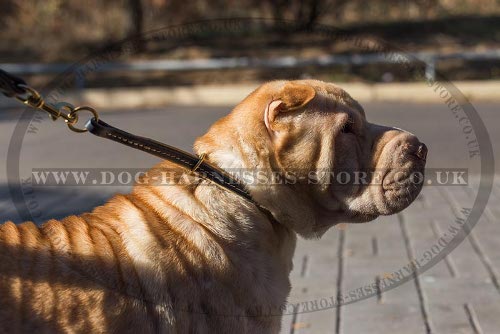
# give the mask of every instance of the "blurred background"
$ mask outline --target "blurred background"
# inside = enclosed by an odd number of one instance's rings
[[[499,47],[500,16],[500,4],[498,0],[423,0],[416,1],[386,0],[363,1],[329,0],[193,1],[142,0],[112,1],[59,1],[4,0],[0,5],[0,28],[2,32],[0,43],[0,62],[5,63],[71,63],[126,38],[142,35],[153,30],[195,21],[217,18],[251,17],[293,21],[298,25],[297,32],[284,38],[282,34],[243,34],[227,43],[227,38],[214,33],[203,36],[198,43],[184,43],[173,49],[168,41],[140,41],[127,61],[139,60],[178,59],[184,60],[229,57],[251,57],[266,58],[282,55],[310,58],[328,54],[347,54],[361,51],[356,45],[329,38],[322,38],[306,31],[318,24],[332,25],[341,29],[347,38],[380,38],[390,44],[408,52],[422,52],[450,57],[437,62],[436,69],[451,80],[482,80],[495,79],[500,76],[500,61],[498,56],[489,58],[483,56]],[[182,74],[151,70],[146,73],[100,73],[98,80],[91,75],[86,83],[87,87],[163,85],[183,85],[220,82],[245,82],[275,78],[277,69],[242,68],[238,70],[226,69],[214,76],[212,71],[197,71],[194,75],[187,67]],[[331,81],[368,82],[414,81],[416,75],[387,64],[369,64],[362,62],[358,64],[323,66],[319,69],[312,66],[282,70],[278,69],[280,78],[303,76],[320,77]],[[463,52],[477,56],[465,57],[455,54]],[[55,73],[56,68],[45,71]]]
[[[196,138],[265,80],[312,78],[335,82],[362,103],[369,121],[399,127],[415,133],[429,148],[428,168],[467,168],[470,177],[467,186],[425,187],[415,202],[401,214],[377,219],[374,223],[334,228],[319,241],[299,241],[294,263],[291,302],[305,302],[352,291],[371,283],[378,284],[433,247],[460,214],[461,208],[471,207],[478,192],[480,161],[469,155],[470,138],[464,135],[463,127],[450,111],[448,96],[431,83],[444,77],[452,82],[473,106],[486,126],[496,159],[500,158],[500,0],[372,0],[334,0],[188,1],[146,0],[109,1],[3,0],[0,4],[0,68],[23,77],[29,84],[55,100],[95,106],[106,122],[136,134],[147,136],[189,151]],[[375,297],[339,308],[303,314],[287,314],[283,319],[283,333],[500,333],[500,275],[499,218],[500,182],[494,182],[489,204],[477,226],[449,256],[415,279],[392,291],[379,289]],[[33,168],[149,168],[159,159],[89,135],[75,135],[60,122],[52,122],[44,114],[27,112],[14,100],[0,97],[0,190],[0,221],[43,221],[90,210],[118,192],[128,192],[131,186],[33,186],[30,181]],[[323,28],[337,34],[318,33]],[[388,52],[397,53],[398,57],[388,57]],[[410,61],[410,68],[398,56]]]

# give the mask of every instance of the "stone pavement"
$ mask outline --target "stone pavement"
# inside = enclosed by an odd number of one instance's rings
[[[299,241],[292,274],[292,291],[289,303],[293,305],[299,303],[299,314],[293,314],[293,306],[283,320],[282,333],[356,333],[500,333],[500,223],[495,217],[500,216],[500,208],[494,205],[500,200],[500,183],[496,182],[489,205],[477,225],[454,251],[430,269],[392,290],[384,291],[382,282],[395,277],[397,272],[403,267],[402,273],[408,273],[404,268],[414,258],[423,261],[444,233],[450,234],[449,230],[455,219],[460,216],[461,207],[471,207],[476,191],[467,187],[425,187],[415,202],[400,214],[381,218],[369,224],[349,225],[332,229],[320,240]],[[354,292],[357,298],[360,294],[359,287],[376,286],[373,297],[340,307],[306,313],[302,312],[333,305],[330,301],[337,296],[339,290],[345,295]]]

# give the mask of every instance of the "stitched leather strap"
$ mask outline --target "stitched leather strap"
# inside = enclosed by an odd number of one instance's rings
[[[86,125],[87,130],[94,135],[108,139],[145,152],[170,161],[190,170],[195,170],[200,176],[209,180],[251,201],[256,204],[249,193],[242,184],[222,170],[214,166],[191,154],[171,146],[164,144],[148,138],[134,135],[114,127],[102,121],[91,118]]]

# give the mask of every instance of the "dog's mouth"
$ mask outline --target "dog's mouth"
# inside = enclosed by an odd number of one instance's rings
[[[375,200],[378,210],[381,215],[388,215],[396,213],[406,208],[416,199],[422,188],[424,180],[424,171],[425,161],[418,162],[412,162],[408,167],[389,170],[384,177],[379,187],[378,191],[376,191],[378,199]]]
[[[381,154],[379,155],[378,166],[383,166],[383,176],[376,182],[372,186],[371,194],[376,208],[380,215],[387,215],[394,214],[406,208],[416,199],[422,188],[424,181],[424,171],[427,155],[427,147],[414,136],[406,133],[403,133],[396,136],[384,146]]]
[[[336,216],[342,221],[352,223],[358,223],[371,221],[381,215],[390,215],[399,212],[407,207],[416,199],[422,188],[424,181],[424,175],[425,159],[414,157],[408,154],[404,154],[398,159],[391,161],[392,166],[367,172],[370,175],[368,183],[363,185],[355,184],[350,186],[346,185],[333,185],[330,189],[330,193],[332,197],[332,202],[339,203],[335,210],[330,210],[326,209],[331,216]]]

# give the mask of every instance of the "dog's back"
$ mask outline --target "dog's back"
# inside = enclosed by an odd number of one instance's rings
[[[52,220],[39,227],[30,222],[18,225],[8,222],[0,226],[0,331],[5,332],[30,332],[35,330],[50,332],[65,332],[70,329],[79,332],[127,331],[139,324],[147,333],[150,326],[155,323],[153,306],[148,304],[141,290],[141,282],[133,266],[120,234],[125,232],[118,224],[118,215],[113,212],[113,206],[127,201],[121,196],[112,200],[108,205],[99,208],[94,213],[68,217],[60,221]],[[115,220],[104,217],[106,212],[108,216],[115,216]]]

